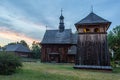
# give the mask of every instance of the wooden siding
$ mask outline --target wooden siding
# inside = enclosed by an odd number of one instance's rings
[[[106,33],[105,34],[101,34],[95,33],[97,34],[92,34],[88,33],[90,34],[79,34],[78,42],[78,46],[77,55],[79,57],[76,57],[76,65],[91,65],[106,66],[110,66],[110,60],[108,50],[107,44]]]
[[[74,62],[75,60],[76,59],[71,57],[72,56],[74,57],[75,55],[75,54],[70,56],[69,57],[68,50],[69,48],[70,50],[71,45],[64,45],[66,44],[63,45],[59,44],[61,45],[57,44],[59,45],[53,45],[55,44],[52,45],[48,44],[44,45],[46,44],[42,45],[42,49],[41,62],[52,62],[63,63]]]

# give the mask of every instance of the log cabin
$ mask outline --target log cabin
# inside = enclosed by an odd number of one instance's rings
[[[13,53],[18,56],[24,58],[29,58],[31,56],[31,52],[29,48],[24,46],[25,45],[19,44],[12,44],[5,46],[5,51],[8,52]]]

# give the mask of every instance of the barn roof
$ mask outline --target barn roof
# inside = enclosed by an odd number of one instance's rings
[[[66,29],[62,32],[61,32],[58,30],[46,30],[45,34],[42,41],[41,40],[41,44],[76,44],[76,40],[74,40],[75,38],[74,37],[76,36],[73,36],[71,29]],[[73,40],[73,38],[74,38],[74,39]]]
[[[112,23],[107,20],[99,16],[92,12],[89,14],[87,15],[89,16],[87,16],[75,24],[75,25],[79,25],[90,24],[103,23]]]
[[[20,52],[29,52],[27,53],[31,52],[29,48],[26,47],[21,44],[14,44],[12,45],[8,45],[5,47],[5,51]]]

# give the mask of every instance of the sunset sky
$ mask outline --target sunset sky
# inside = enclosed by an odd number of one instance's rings
[[[30,44],[34,41],[39,41],[39,43],[42,39],[47,25],[47,29],[57,29],[59,24],[59,20],[60,12],[61,8],[63,8],[63,14],[65,18],[65,27],[66,29],[71,28],[74,33],[76,30],[74,24],[83,18],[91,12],[91,5],[93,5],[93,12],[102,17],[112,22],[112,24],[109,29],[110,30],[114,27],[118,25],[120,25],[120,9],[119,11],[120,5],[120,0],[0,0],[0,46],[6,45],[7,44],[11,42],[15,42],[17,41],[24,40],[29,44]]]

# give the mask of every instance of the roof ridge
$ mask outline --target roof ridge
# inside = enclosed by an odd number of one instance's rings
[[[70,39],[72,31],[71,29],[65,29],[64,32],[59,33],[59,30],[52,30],[46,31],[43,38],[41,42],[43,44],[64,44],[62,43],[67,44],[72,44]]]

